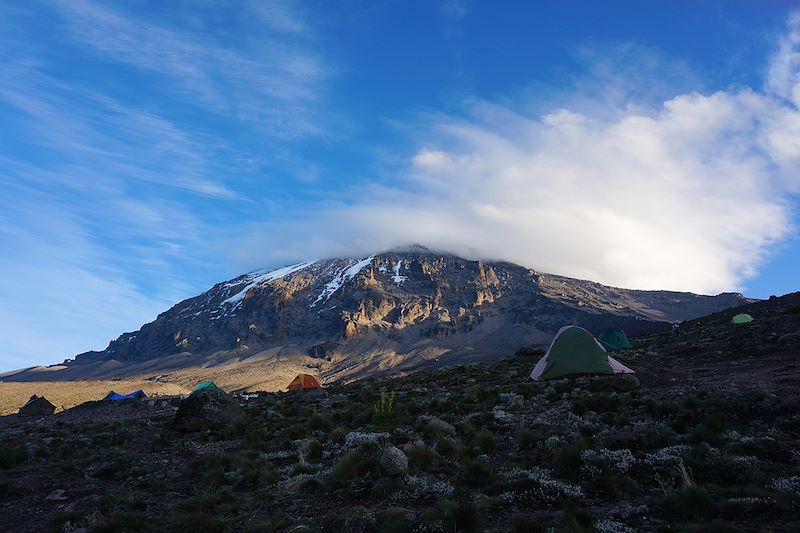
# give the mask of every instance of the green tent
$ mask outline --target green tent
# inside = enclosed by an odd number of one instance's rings
[[[752,316],[743,312],[732,317],[731,322],[733,324],[743,324],[752,322],[754,320]]]
[[[215,387],[216,389],[217,385],[214,382],[210,380],[206,380],[198,384],[193,388],[191,392],[193,393],[199,390],[204,389],[210,387]]]
[[[625,349],[631,349],[631,344],[626,334],[622,329],[616,328],[612,328],[604,331],[597,336],[597,339],[606,350],[608,352]]]
[[[580,374],[600,374],[633,373],[633,371],[612,358],[608,355],[600,343],[586,330],[577,326],[565,326],[560,329],[553,340],[547,352],[537,364],[531,374],[531,378],[538,381],[557,378],[569,375]]]

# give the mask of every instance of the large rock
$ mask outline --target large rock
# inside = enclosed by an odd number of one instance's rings
[[[408,467],[408,458],[402,451],[394,446],[389,446],[384,449],[380,459],[380,465],[386,473],[391,476],[405,474]]]
[[[211,386],[196,391],[182,401],[174,419],[174,427],[182,429],[218,428],[226,426],[243,414],[238,402],[216,386]]]
[[[423,422],[427,422],[426,426],[428,430],[446,435],[451,436],[456,434],[456,430],[454,426],[440,419],[435,417],[430,417],[424,416],[419,418],[421,418]]]

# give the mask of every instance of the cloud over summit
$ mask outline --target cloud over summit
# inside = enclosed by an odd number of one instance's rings
[[[432,114],[413,126],[419,133],[419,146],[399,179],[394,184],[360,187],[348,205],[327,206],[314,215],[276,231],[281,241],[262,233],[257,237],[288,257],[300,251],[281,244],[287,234],[322,255],[372,250],[409,242],[418,242],[471,256],[511,260],[538,269],[625,287],[713,292],[735,289],[754,273],[775,244],[791,232],[790,196],[800,189],[800,16],[794,14],[770,64],[764,90],[740,87],[709,93],[688,92],[645,103],[619,96],[619,84],[611,84],[615,95],[595,94],[603,108],[564,105],[539,114],[528,113],[524,101],[516,105],[478,100],[470,102],[462,116]],[[630,95],[648,80],[632,78]],[[575,101],[587,102],[585,94]]]

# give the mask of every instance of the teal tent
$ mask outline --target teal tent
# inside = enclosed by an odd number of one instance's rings
[[[192,390],[191,392],[193,393],[199,390],[204,389],[209,387],[213,387],[217,388],[217,385],[211,380],[207,380],[197,384]]]
[[[547,352],[536,365],[531,374],[531,378],[537,381],[559,378],[564,376],[586,374],[603,374],[634,373],[631,369],[623,365],[608,355],[600,343],[586,330],[577,326],[565,326],[560,329],[553,340]]]
[[[733,324],[743,324],[752,322],[754,320],[752,316],[743,312],[732,317],[731,322]]]
[[[622,329],[616,328],[612,328],[604,331],[597,336],[597,339],[605,349],[609,352],[617,350],[627,349],[631,349],[631,344],[626,334]]]

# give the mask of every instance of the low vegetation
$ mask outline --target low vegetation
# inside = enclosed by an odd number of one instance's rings
[[[796,364],[797,352],[776,342],[774,351],[761,349],[775,324],[751,324],[745,344],[730,342],[737,330],[714,323],[686,327],[688,339],[675,339],[664,333],[641,339],[618,357],[638,370],[637,376],[582,377],[538,383],[525,380],[536,359],[528,356],[327,388],[324,392],[261,394],[240,398],[242,417],[221,428],[174,431],[174,405],[149,410],[147,416],[70,417],[70,411],[40,421],[4,423],[0,437],[0,530],[29,531],[320,531],[369,532],[535,531],[577,532],[797,530],[800,526],[800,395],[786,364]]]

